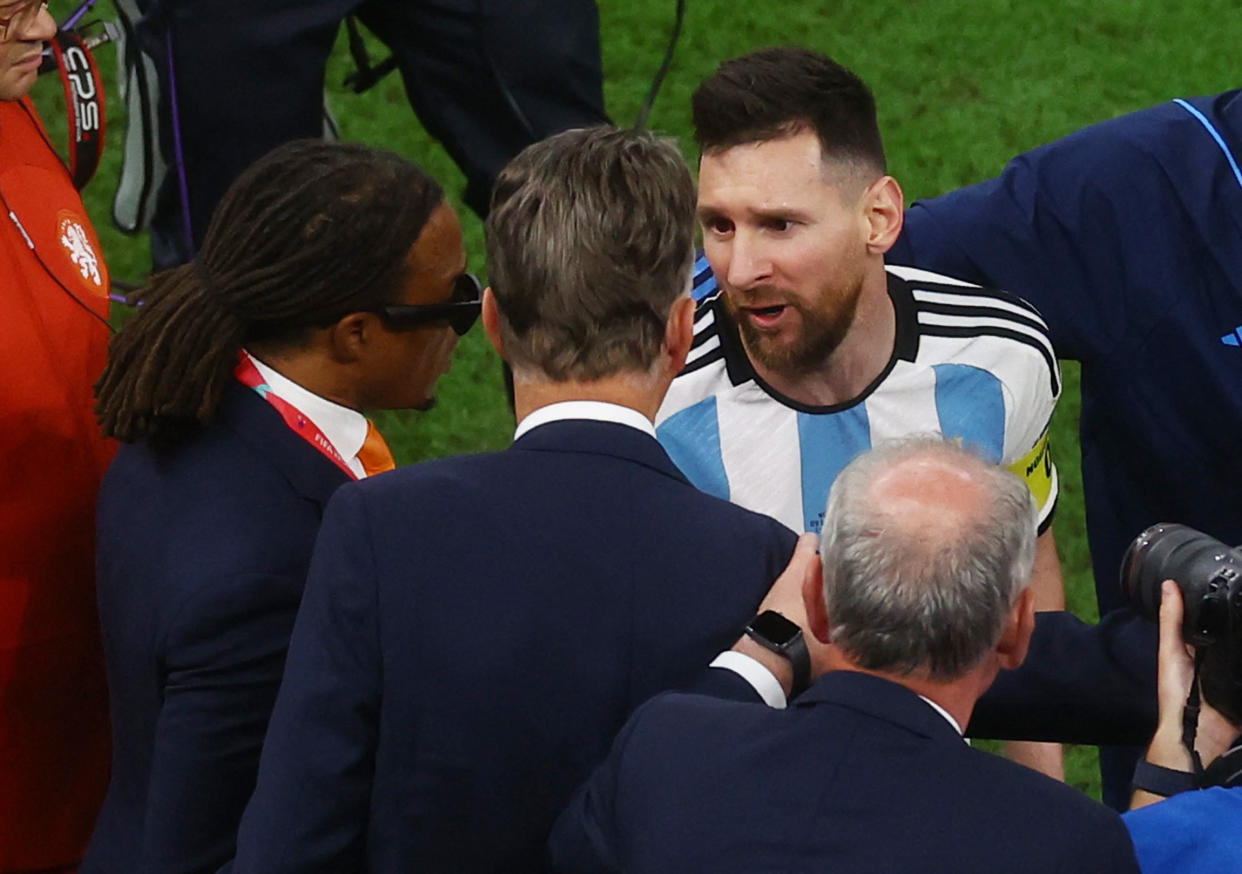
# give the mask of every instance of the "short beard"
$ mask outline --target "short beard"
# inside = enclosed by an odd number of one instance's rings
[[[766,370],[786,376],[800,376],[820,370],[847,336],[854,322],[861,293],[861,281],[846,294],[841,307],[831,318],[821,312],[809,310],[799,303],[785,303],[800,314],[803,328],[801,335],[790,344],[775,345],[771,336],[759,330],[747,319],[739,317],[738,309],[726,295],[726,308],[737,325],[748,356]]]

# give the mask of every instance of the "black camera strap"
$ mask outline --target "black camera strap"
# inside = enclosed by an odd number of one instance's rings
[[[1182,741],[1192,758],[1195,778],[1199,785],[1203,785],[1204,770],[1200,756],[1195,747],[1201,700],[1199,687],[1201,670],[1206,649],[1200,647],[1195,647],[1194,670],[1191,687],[1182,716]]]

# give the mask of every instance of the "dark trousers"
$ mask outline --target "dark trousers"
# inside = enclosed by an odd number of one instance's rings
[[[151,230],[158,267],[189,259],[204,237],[212,210],[231,182],[250,163],[283,142],[322,135],[324,69],[339,27],[346,15],[354,15],[388,46],[397,62],[412,106],[427,130],[442,143],[467,176],[466,203],[481,216],[486,213],[492,184],[500,169],[525,146],[564,129],[608,121],[603,104],[598,11],[593,0],[189,0],[148,0],[139,32],[143,46],[158,60],[163,96],[164,146],[171,160],[175,142],[169,96],[175,94],[179,139],[188,189],[188,210],[183,210],[175,169],[170,169]]]

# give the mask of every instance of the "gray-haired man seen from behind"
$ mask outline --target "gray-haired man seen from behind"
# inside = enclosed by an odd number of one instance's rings
[[[963,872],[1030,871],[1136,872],[1133,848],[1117,815],[1060,782],[966,745],[960,734],[976,702],[1001,669],[1016,667],[1025,655],[1034,623],[1030,581],[1036,525],[1031,493],[1017,477],[938,437],[915,437],[880,445],[850,462],[832,486],[823,528],[823,585],[810,578],[803,591],[810,631],[828,647],[826,672],[788,711],[682,693],[663,694],[636,712],[621,732],[610,756],[560,817],[550,845],[559,871],[706,871]]]
[[[527,149],[500,174],[486,228],[492,287],[484,294],[483,319],[489,338],[513,365],[518,426],[514,446],[505,452],[428,462],[341,488],[325,514],[252,798],[239,831],[236,872],[542,871],[548,830],[577,785],[602,758],[627,715],[649,696],[697,677],[717,653],[733,644],[794,548],[794,535],[777,522],[703,494],[690,486],[655,440],[652,418],[691,344],[693,304],[687,295],[692,254],[694,192],[690,174],[675,147],[648,134],[599,128],[564,133]]]

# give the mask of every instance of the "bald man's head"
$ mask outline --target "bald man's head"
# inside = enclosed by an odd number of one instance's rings
[[[825,597],[832,639],[860,668],[901,674],[922,673],[936,680],[951,680],[969,671],[1002,636],[1010,611],[1029,579],[1036,534],[1035,505],[1027,487],[1016,477],[941,437],[918,437],[880,445],[852,461],[834,483],[824,522],[822,551]]]

